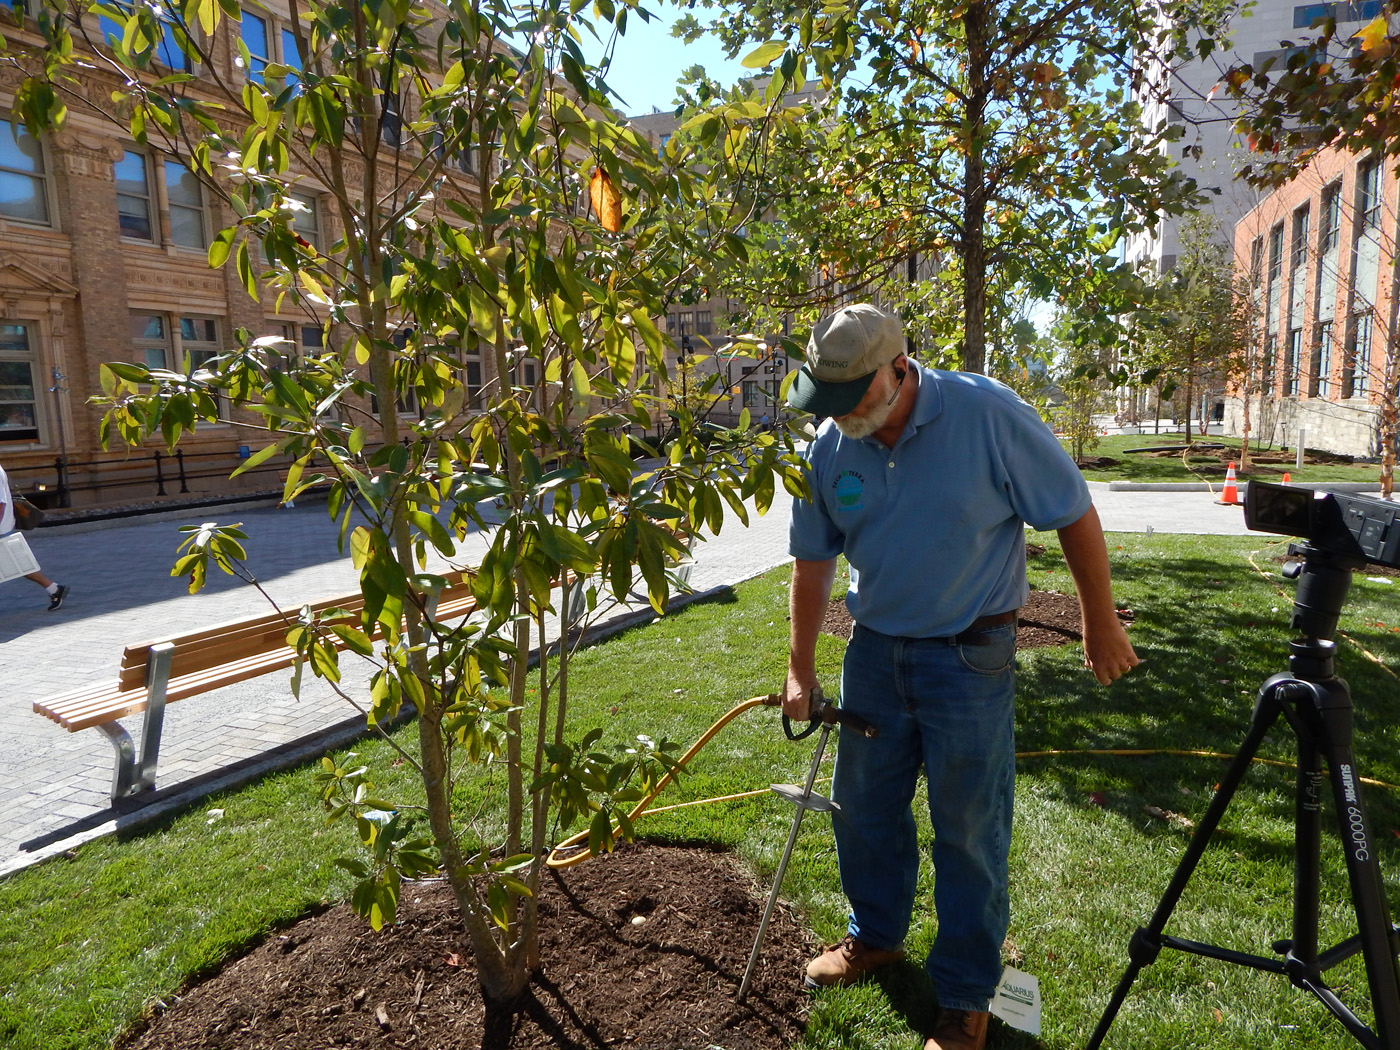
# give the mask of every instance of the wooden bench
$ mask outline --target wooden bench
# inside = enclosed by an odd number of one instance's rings
[[[176,636],[125,647],[116,681],[94,683],[33,704],[33,709],[72,732],[95,727],[107,736],[117,752],[110,797],[115,801],[153,789],[166,704],[293,666],[297,652],[285,641],[288,630],[295,625],[295,614],[274,613],[220,624]],[[444,621],[468,615],[476,608],[469,584],[459,577],[437,595],[429,610],[435,620]],[[364,599],[357,594],[318,602],[311,607],[318,612],[339,608],[358,615]],[[131,737],[117,720],[144,711],[139,755]]]

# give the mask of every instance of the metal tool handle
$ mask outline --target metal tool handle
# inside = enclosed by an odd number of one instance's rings
[[[801,732],[794,733],[788,716],[783,714],[783,727],[788,739],[796,741],[811,735],[821,724],[845,726],[872,740],[878,736],[878,728],[860,716],[830,703],[825,697],[819,684],[811,691],[809,723]],[[782,694],[770,694],[764,702],[770,706],[780,706]]]

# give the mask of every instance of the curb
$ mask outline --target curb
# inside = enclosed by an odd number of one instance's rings
[[[1158,483],[1114,481],[1108,483],[1108,491],[1117,492],[1123,491],[1130,492],[1207,492],[1213,494],[1218,492],[1219,486],[1204,482],[1186,483]],[[1318,482],[1316,483],[1292,483],[1290,487],[1304,489],[1319,489],[1323,491],[1346,492],[1351,493],[1380,492],[1379,482]]]

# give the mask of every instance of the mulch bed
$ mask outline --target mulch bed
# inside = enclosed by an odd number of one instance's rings
[[[1082,640],[1082,627],[1077,597],[1052,591],[1031,591],[1026,605],[1022,609],[1017,635],[1017,650],[1061,646]],[[829,604],[822,627],[823,632],[849,639],[853,622],[843,599],[833,599]],[[1120,610],[1119,618],[1129,622],[1133,615],[1128,611]]]
[[[769,924],[758,968],[744,1004],[734,1002],[760,922],[764,895],[726,854],[701,849],[637,843],[548,877],[541,891],[541,969],[514,1014],[488,1017],[478,992],[471,954],[445,883],[404,884],[397,924],[377,934],[342,904],[279,932],[147,1018],[117,1047],[121,1050],[324,1050],[337,1047],[518,1050],[623,1047],[633,1050],[722,1047],[732,1050],[787,1050],[803,1033],[810,998],[800,987],[801,968],[817,949],[786,907],[777,908]]]
[[[152,1011],[117,1045],[117,1050],[347,1050],[365,1048],[560,1050],[675,1050],[721,1046],[729,1050],[786,1050],[803,1035],[810,999],[800,986],[800,969],[818,948],[786,906],[778,908],[769,924],[758,969],[745,1003],[734,1002],[759,923],[767,887],[756,887],[730,856],[716,851],[639,843],[546,877],[541,893],[541,966],[514,1012],[487,1011],[479,993],[469,947],[449,889],[441,880],[403,885],[397,924],[376,934],[343,903],[283,929]],[[1077,598],[1051,591],[1033,591],[1022,613],[1017,649],[1065,645],[1082,639]],[[822,630],[849,639],[852,621],[842,598],[831,601]],[[1029,558],[1044,550],[1028,544]]]

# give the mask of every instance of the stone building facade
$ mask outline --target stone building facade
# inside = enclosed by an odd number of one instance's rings
[[[1397,184],[1394,162],[1383,157],[1323,151],[1300,177],[1271,194],[1238,221],[1233,242],[1237,269],[1247,276],[1251,292],[1256,364],[1250,390],[1250,435],[1269,443],[1310,447],[1367,457],[1380,454],[1380,416],[1387,391],[1394,399],[1395,375]],[[1243,429],[1243,390],[1237,387],[1226,401],[1225,432],[1239,435]]]

